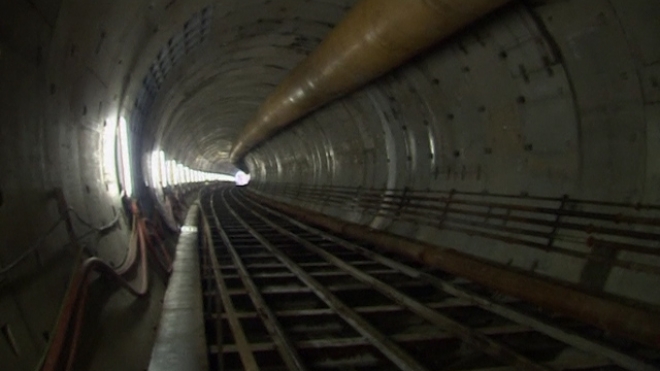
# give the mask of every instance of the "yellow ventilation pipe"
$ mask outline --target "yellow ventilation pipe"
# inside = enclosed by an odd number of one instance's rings
[[[402,64],[424,50],[483,16],[509,2],[509,0],[361,0],[312,54],[296,67],[264,102],[256,115],[246,126],[235,142],[230,155],[232,162],[239,162],[246,153],[278,131],[305,115],[337,98],[354,90]]]

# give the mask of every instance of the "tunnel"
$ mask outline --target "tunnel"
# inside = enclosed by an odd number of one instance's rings
[[[660,370],[660,1],[649,0],[1,0],[0,11],[0,370],[381,370]]]

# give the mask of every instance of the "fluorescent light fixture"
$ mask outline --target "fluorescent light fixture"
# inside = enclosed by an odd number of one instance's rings
[[[160,171],[161,173],[160,158],[159,151],[155,151],[151,153],[149,163],[150,161],[151,183],[151,187],[155,189],[157,187],[161,187],[161,176]]]
[[[122,184],[127,197],[131,197],[133,192],[133,184],[130,153],[130,139],[126,119],[120,116],[119,125],[119,143],[121,151],[121,164]]]
[[[175,178],[175,170],[176,166],[175,161],[171,160],[167,160],[168,179],[168,183],[171,185],[176,185]]]
[[[116,145],[117,133],[116,118],[108,118],[105,122],[103,133],[102,142],[102,178],[104,182],[113,192],[118,192],[116,185],[117,185],[117,166]]]
[[[178,169],[178,165],[174,161],[172,164],[172,181],[174,185],[176,185],[180,184]]]
[[[165,158],[165,154],[162,150],[158,152],[159,154],[159,161],[158,161],[160,168],[160,173],[159,171],[160,177],[160,185],[161,187],[165,187],[168,185],[167,180],[167,170]]]
[[[177,164],[176,168],[177,180],[177,184],[181,184],[186,183],[185,178],[185,167],[181,164]]]

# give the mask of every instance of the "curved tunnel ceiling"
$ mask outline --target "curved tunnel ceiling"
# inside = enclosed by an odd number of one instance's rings
[[[635,26],[634,16],[621,5],[588,6],[585,16],[575,16],[571,5],[550,3],[531,6],[514,4],[374,84],[303,120],[296,129],[284,134],[252,155],[252,171],[266,171],[276,158],[284,164],[289,182],[305,177],[304,171],[322,172],[306,153],[351,152],[346,161],[363,166],[345,172],[390,174],[388,180],[364,179],[361,186],[432,187],[436,179],[473,178],[477,182],[456,186],[520,192],[585,194],[596,198],[637,199],[645,194],[642,176],[645,159],[641,143],[620,141],[618,135],[606,136],[588,133],[596,121],[628,138],[646,130],[643,117],[638,114],[647,99],[643,87],[649,84],[637,70],[653,63],[652,33]],[[145,124],[147,143],[153,137],[170,156],[196,168],[219,170],[227,160],[227,155],[235,138],[275,86],[316,47],[355,2],[349,1],[299,2],[222,2],[214,4],[209,36],[167,77]],[[359,151],[368,151],[371,145],[377,151],[388,149],[366,165]],[[605,179],[624,173],[624,178],[639,181],[618,185]],[[317,140],[320,130],[327,136],[337,135],[336,140]],[[339,159],[316,159],[336,167]],[[629,122],[625,129],[618,126],[621,120]],[[391,165],[377,164],[386,157]]]
[[[266,97],[283,78],[314,49],[353,3],[352,1],[323,2],[272,2],[257,6],[257,2],[242,1],[238,2],[219,2],[215,5],[210,34],[206,40],[185,57],[185,61],[166,79],[145,127],[154,134],[163,150],[172,157],[192,167],[217,171],[228,168],[228,157],[233,141]]]

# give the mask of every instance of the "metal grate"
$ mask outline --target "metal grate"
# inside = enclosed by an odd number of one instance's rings
[[[221,188],[202,195],[202,208],[205,219],[205,241],[202,255],[209,360],[213,370],[275,370],[298,369],[404,370],[503,370],[507,369],[546,370],[550,369],[655,370],[660,353],[609,336],[606,345],[602,332],[588,325],[543,311],[526,303],[449,274],[387,256],[375,247],[339,237],[300,223],[252,201],[237,189]]]

